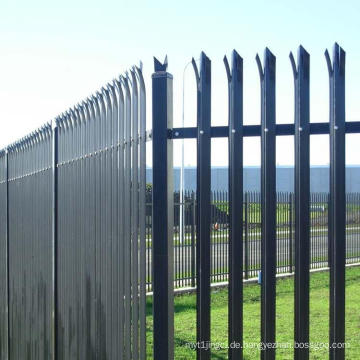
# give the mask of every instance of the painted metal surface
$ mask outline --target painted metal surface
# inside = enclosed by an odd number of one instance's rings
[[[229,305],[228,325],[229,329],[228,340],[229,344],[236,343],[241,346],[229,347],[229,359],[242,359],[243,355],[242,344],[243,346],[243,236],[243,144],[243,60],[235,50],[232,52],[232,63],[231,72],[226,56],[224,60],[228,78],[229,100],[229,209],[229,251],[228,255],[229,261]]]
[[[162,63],[154,58],[154,72],[152,76],[152,112],[153,165],[154,173],[153,178],[152,215],[153,273],[153,313],[154,321],[153,358],[161,360],[174,359],[174,311],[173,288],[173,235],[174,231],[173,218],[173,148],[172,141],[168,139],[168,130],[173,127],[173,89],[172,85],[173,79],[172,75],[167,72],[167,59]]]
[[[210,231],[211,175],[211,73],[211,60],[202,52],[200,56],[200,71],[198,71],[194,58],[193,63],[197,85],[197,191],[196,195],[197,205],[197,218],[196,229],[197,233],[196,262],[197,266],[196,270],[197,278],[197,342],[201,344],[206,344],[210,342],[211,325],[210,320],[211,306],[210,293],[211,239]],[[210,359],[210,348],[206,346],[199,346],[197,349],[197,358],[202,360]]]
[[[196,259],[180,245],[175,246],[175,284],[179,287],[191,284],[197,286],[197,359],[210,359],[210,282],[212,278],[211,270],[218,265],[229,268],[229,272],[225,271],[215,274],[216,279],[229,280],[229,341],[242,342],[242,314],[240,305],[242,297],[242,278],[255,270],[249,268],[249,255],[260,251],[255,268],[261,266],[261,341],[263,346],[260,357],[265,360],[275,359],[276,337],[276,276],[278,263],[284,263],[283,270],[292,272],[295,263],[295,316],[294,333],[295,341],[304,345],[297,348],[294,353],[295,359],[308,359],[309,353],[306,345],[309,341],[309,265],[320,267],[329,264],[331,269],[330,332],[330,342],[344,343],[345,315],[345,277],[346,245],[345,241],[346,219],[346,200],[352,208],[356,202],[357,195],[345,193],[345,133],[360,133],[360,122],[345,122],[344,67],[345,52],[335,44],[332,64],[327,54],[330,82],[330,123],[309,123],[309,54],[300,46],[297,65],[292,54],[290,58],[293,67],[295,88],[295,120],[293,124],[276,124],[276,106],[275,91],[276,87],[275,56],[266,48],[263,65],[257,55],[261,89],[261,125],[242,125],[242,82],[235,84],[234,71],[225,59],[229,86],[229,126],[211,127],[211,82],[210,59],[202,52],[200,60],[200,72],[193,60],[197,86],[197,126],[189,128],[162,128],[162,136],[167,129],[167,140],[197,138],[197,162],[196,209],[192,203],[194,196],[190,193],[185,194],[184,204],[188,212],[197,214],[195,224],[185,217],[185,237],[190,237],[191,249],[196,249]],[[330,168],[330,194],[310,194],[309,135],[330,134],[331,163]],[[245,195],[245,218],[243,220],[242,137],[261,136],[261,194],[251,193]],[[290,194],[276,192],[276,136],[295,135],[295,198]],[[229,193],[217,192],[210,194],[211,184],[210,160],[211,138],[229,138]],[[255,237],[251,240],[252,232],[248,226],[257,216],[247,208],[255,203],[260,206],[261,219]],[[169,167],[156,167],[164,175],[156,174],[154,186],[166,186],[169,192],[170,186],[165,175],[169,177]],[[223,241],[224,234],[219,235],[218,212],[222,204],[226,204],[226,215],[221,225],[227,224],[230,229],[224,231],[228,240]],[[160,335],[168,340],[173,338],[173,330],[164,322],[160,329],[155,328],[155,338]],[[169,292],[174,284],[169,284],[158,293],[154,292],[154,301],[171,299]],[[311,232],[317,224],[329,234],[329,257],[327,235],[311,237]],[[330,350],[330,359],[344,359],[344,348]],[[170,270],[168,260],[163,258],[163,263],[155,262],[154,271],[155,277],[160,268]],[[282,223],[290,228],[287,239],[283,239],[279,230]],[[229,358],[242,358],[242,351],[229,349]],[[180,275],[196,262],[196,277],[192,266],[190,275]],[[318,253],[323,261],[315,264],[310,260]],[[161,101],[158,93],[153,93],[153,102]],[[148,268],[151,268],[151,258],[148,254]],[[153,139],[153,145],[156,149],[158,139]],[[233,59],[235,63],[239,58],[235,52]],[[152,253],[153,249],[150,245],[147,250]],[[293,234],[295,226],[295,247]],[[160,143],[165,144],[163,137]],[[173,240],[176,245],[176,235]]]
[[[0,326],[0,351],[2,359],[67,359],[144,359],[146,355],[145,323],[145,277],[143,261],[139,277],[139,244],[144,253],[144,226],[139,237],[139,205],[145,203],[144,192],[145,185],[144,172],[145,167],[144,144],[140,150],[140,130],[145,132],[145,83],[138,83],[132,69],[132,80],[121,77],[108,84],[94,95],[60,115],[52,124],[48,124],[0,152],[0,194],[1,198],[0,217],[1,228],[0,243],[2,260],[0,281],[2,288]],[[142,70],[138,68],[135,75],[142,79]],[[141,171],[141,192],[139,186],[139,167]],[[137,99],[139,90],[141,94],[140,107]],[[141,129],[136,125],[141,118]],[[141,165],[137,154],[141,152]]]
[[[345,342],[345,264],[359,258],[359,234],[346,234],[347,224],[354,224],[353,213],[358,210],[359,194],[345,194],[345,133],[360,133],[360,122],[345,122],[345,52],[335,43],[332,59],[326,51],[330,85],[330,123],[309,123],[309,54],[300,46],[297,63],[291,54],[295,88],[295,122],[288,124],[276,124],[275,77],[275,56],[266,48],[263,65],[257,56],[261,88],[261,125],[242,125],[242,58],[234,51],[231,68],[225,59],[229,89],[229,126],[211,127],[211,60],[201,52],[200,71],[193,60],[197,86],[197,127],[173,129],[173,77],[167,71],[167,59],[163,64],[155,59],[155,71],[152,78],[152,134],[146,133],[146,94],[142,66],[133,68],[49,123],[0,152],[0,357],[7,360],[146,359],[146,290],[152,286],[154,323],[154,359],[174,359],[174,313],[173,292],[174,284],[197,286],[197,359],[210,359],[211,308],[210,281],[229,279],[229,342],[243,343],[242,280],[261,271],[261,341],[270,345],[276,343],[276,272],[292,271],[295,264],[295,311],[294,338],[297,343],[309,342],[309,268],[330,265],[330,305],[329,344]],[[191,246],[177,246],[175,232],[178,228],[176,195],[173,190],[173,139],[197,138],[197,190],[179,197],[185,201],[185,238]],[[330,194],[310,194],[309,137],[317,134],[330,134]],[[276,192],[276,136],[295,135],[295,195]],[[244,193],[243,170],[243,137],[261,137],[261,193]],[[229,192],[211,192],[211,138],[229,138]],[[146,203],[146,143],[153,140],[153,182],[152,205]],[[329,359],[345,359],[345,347],[330,347]],[[269,345],[260,353],[263,360],[275,359],[275,350]],[[294,353],[295,359],[309,359],[308,349],[298,347]],[[240,347],[229,350],[229,359],[242,359],[242,351]],[[311,233],[320,229],[321,235],[313,238]],[[252,207],[260,208],[261,215],[251,211]]]
[[[275,352],[276,320],[276,240],[276,132],[275,127],[276,119],[275,111],[276,107],[275,100],[275,69],[276,59],[269,49],[265,49],[263,67],[261,64],[259,57],[256,58],[259,70],[261,89],[261,211],[262,233],[261,256],[261,274],[262,278],[261,287],[261,343],[270,345],[262,350],[261,357],[264,360],[268,360],[275,359]]]
[[[310,68],[310,56],[303,47],[299,47],[297,58],[297,67],[294,58],[290,53],[290,58],[293,69],[295,90],[295,326],[295,330],[294,341],[299,344],[295,349],[295,359],[300,360],[305,360],[309,358],[309,349],[300,345],[309,343],[309,281],[310,277],[309,273],[310,267],[310,130],[310,90],[309,86]]]
[[[345,341],[345,285],[346,241],[345,237],[346,225],[346,204],[345,181],[345,72],[345,51],[336,43],[333,49],[332,63],[327,50],[325,53],[329,74],[330,96],[330,169],[330,217],[329,238],[330,260],[330,322],[329,326],[330,330],[329,344],[343,344]],[[341,346],[331,346],[329,351],[331,360],[340,360],[345,359],[345,349]]]
[[[52,228],[52,136],[51,125],[48,124],[8,148],[8,197],[9,291],[9,359],[50,359],[52,351],[51,334],[52,325],[52,244],[51,240]]]

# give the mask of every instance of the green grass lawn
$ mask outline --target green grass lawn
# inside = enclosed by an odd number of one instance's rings
[[[310,313],[310,342],[315,343],[328,343],[329,303],[329,272],[311,274]],[[196,299],[195,294],[175,296],[175,359],[196,359],[196,352],[186,347],[187,343],[196,341]],[[346,359],[360,359],[360,267],[346,269],[346,342],[350,344],[346,351]],[[277,280],[277,342],[284,343],[293,342],[294,311],[293,278]],[[244,286],[244,343],[260,343],[260,287],[256,284],[249,284]],[[212,343],[227,344],[227,318],[228,314],[227,305],[227,289],[213,290],[212,295],[211,315],[212,323]],[[147,309],[147,343],[148,359],[152,358],[152,343],[153,339],[152,326],[152,298],[148,298]],[[320,349],[310,351],[310,359],[328,359],[328,349]],[[293,349],[278,349],[276,359],[293,359]],[[244,359],[260,359],[260,353],[257,349],[244,349]],[[212,350],[212,359],[227,359],[227,350],[223,349]]]

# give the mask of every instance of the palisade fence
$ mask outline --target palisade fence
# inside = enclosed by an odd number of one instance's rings
[[[173,304],[174,242],[174,209],[172,148],[174,139],[193,138],[197,140],[197,162],[196,221],[196,251],[197,331],[197,359],[206,360],[211,358],[211,283],[214,267],[214,237],[212,227],[213,199],[211,195],[211,139],[218,137],[228,138],[229,164],[229,193],[226,200],[228,209],[229,229],[227,251],[229,292],[228,299],[228,345],[228,355],[230,359],[243,359],[243,284],[245,263],[244,254],[244,219],[248,214],[244,209],[243,180],[243,138],[258,135],[261,139],[261,191],[255,202],[261,207],[261,241],[257,244],[260,248],[261,292],[261,359],[266,360],[275,360],[276,348],[276,277],[280,239],[276,186],[276,136],[293,135],[295,139],[295,181],[293,201],[294,221],[294,298],[295,302],[294,339],[296,345],[293,351],[295,359],[309,359],[309,277],[312,249],[309,145],[310,135],[329,134],[330,142],[330,193],[317,201],[327,200],[327,207],[328,249],[328,259],[323,261],[330,266],[329,359],[345,359],[345,321],[346,216],[345,167],[345,133],[360,133],[360,122],[345,122],[345,52],[335,43],[332,60],[329,53],[325,52],[329,75],[330,101],[330,123],[310,123],[309,107],[310,56],[303,47],[299,47],[297,64],[291,52],[290,61],[293,69],[295,93],[295,122],[290,124],[276,124],[275,107],[276,59],[269,49],[265,50],[263,63],[256,56],[261,86],[261,125],[243,125],[243,59],[234,50],[230,66],[225,56],[224,61],[228,78],[229,102],[229,126],[211,127],[211,60],[202,52],[200,58],[200,70],[193,59],[193,64],[197,85],[197,126],[192,128],[173,128],[172,113],[172,76],[167,71],[167,63],[154,62],[156,72],[153,78],[153,197],[152,242],[153,286],[154,359],[172,359],[174,355],[174,311]]]
[[[141,69],[134,67],[130,72],[108,84],[97,93],[61,115],[54,121],[8,147],[0,153],[0,282],[1,291],[0,306],[0,358],[13,360],[36,359],[145,359],[146,344],[145,331],[145,265],[145,143],[146,139],[145,88]]]
[[[360,122],[345,122],[345,52],[335,43],[332,62],[326,51],[330,89],[330,123],[310,123],[309,75],[310,57],[303,47],[299,47],[297,65],[291,53],[295,90],[295,122],[288,124],[276,124],[275,103],[275,56],[266,48],[263,65],[257,55],[261,87],[261,125],[243,125],[243,60],[234,50],[230,66],[225,56],[224,60],[229,86],[229,126],[211,127],[211,61],[203,52],[200,57],[200,68],[192,61],[197,83],[197,127],[173,128],[173,77],[167,70],[167,62],[154,61],[155,71],[152,77],[152,131],[146,132],[146,97],[142,69],[135,67],[50,123],[0,152],[0,356],[2,360],[143,359],[150,357],[167,360],[174,358],[174,286],[197,286],[197,343],[196,357],[202,360],[211,358],[210,333],[211,282],[228,280],[228,341],[239,345],[229,347],[229,359],[243,359],[243,279],[261,274],[261,336],[263,360],[275,360],[276,324],[276,272],[295,272],[295,306],[294,339],[299,344],[309,344],[309,267],[330,267],[330,300],[329,343],[345,343],[345,265],[359,259],[359,194],[345,194],[345,133],[360,133]],[[187,138],[197,139],[197,191],[185,196],[185,230],[179,234],[179,196],[173,190],[173,141]],[[330,134],[330,194],[310,194],[309,138],[317,134]],[[295,139],[295,194],[276,194],[276,136],[293,135]],[[243,138],[250,136],[261,137],[261,193],[243,193]],[[229,188],[227,193],[211,193],[211,138],[229,138]],[[146,143],[152,139],[153,166],[152,203],[146,206]],[[153,291],[152,349],[146,348],[146,289]],[[297,346],[294,350],[294,359],[309,359],[309,346]],[[344,360],[345,348],[330,346],[329,359]]]
[[[174,192],[174,287],[179,288],[185,288],[196,287],[196,192],[185,191],[183,196],[184,202],[180,203],[181,196],[179,192]],[[227,191],[211,191],[211,283],[228,282],[229,266],[229,195]],[[248,279],[258,277],[261,267],[261,194],[257,192],[248,192],[244,194],[243,213],[243,278]],[[294,236],[295,228],[294,193],[280,192],[277,195],[276,226],[277,232],[277,273],[294,273]],[[328,239],[329,193],[310,193],[310,269],[328,268]],[[346,260],[348,264],[360,262],[360,193],[346,193]],[[147,291],[152,291],[152,203],[146,202],[146,235]],[[148,201],[151,196],[151,192],[146,196]],[[182,233],[180,230],[180,226],[184,227]],[[181,221],[181,211],[184,215]]]

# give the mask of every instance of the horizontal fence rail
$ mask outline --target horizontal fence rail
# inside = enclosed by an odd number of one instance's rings
[[[194,127],[187,128],[177,128],[169,129],[168,137],[172,139],[186,139],[197,138],[196,132],[198,128]],[[309,129],[310,135],[328,135],[330,127],[328,123],[318,123],[314,122],[309,124]],[[295,135],[295,124],[275,124],[275,134],[278,136],[286,136]],[[261,125],[243,125],[243,137],[257,137],[261,136]],[[228,138],[229,126],[212,126],[210,130],[212,138]],[[345,134],[356,134],[360,132],[360,121],[354,121],[345,123]]]

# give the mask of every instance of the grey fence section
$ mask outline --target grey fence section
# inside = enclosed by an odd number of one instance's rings
[[[53,326],[52,317],[53,311],[52,252],[52,134],[50,123],[7,148],[7,174],[8,198],[3,197],[5,203],[8,202],[7,216],[3,217],[9,224],[4,226],[7,230],[8,254],[8,262],[9,304],[8,355],[10,359],[48,359],[52,356],[54,350],[52,340]]]
[[[129,72],[109,83],[97,93],[61,115],[53,122],[0,152],[0,285],[2,289],[0,297],[0,358],[13,360],[34,359],[146,359],[146,320],[145,201],[146,117],[145,88],[141,68],[134,67]]]
[[[180,203],[180,192],[174,193],[174,288],[196,287],[196,281],[196,204],[195,193],[186,191],[183,196],[184,202]],[[211,217],[211,283],[228,281],[229,269],[229,203],[228,192],[214,191],[212,194]],[[261,213],[260,192],[246,192],[243,197],[243,279],[258,277],[261,267]],[[293,273],[295,269],[295,209],[294,193],[277,193],[277,212],[276,216],[277,224],[277,273]],[[328,268],[329,237],[328,226],[329,193],[311,193],[310,198],[310,269]],[[346,260],[348,264],[360,261],[360,193],[348,193],[347,198],[346,223]],[[147,251],[146,255],[147,267],[147,292],[152,291],[152,274],[153,270],[152,261],[151,213],[152,203],[147,203],[147,216],[146,220],[147,238]],[[182,206],[184,210],[184,216],[182,224],[184,229],[182,239],[180,228],[181,224],[180,215]]]
[[[0,197],[2,200],[0,203],[0,288],[2,289],[0,295],[0,359],[6,359],[8,354],[8,282],[8,272],[7,265],[8,267],[7,256],[8,249],[7,236],[7,191],[8,187],[7,176],[7,155],[5,151],[0,151]]]
[[[144,202],[145,179],[139,177],[139,166],[143,177],[145,166],[144,158],[145,128],[145,92],[141,69],[134,69],[128,77],[123,77],[104,88],[93,97],[57,120],[59,129],[58,200],[58,339],[58,359],[82,358],[91,359],[105,358],[110,359],[135,359],[145,357],[145,308],[144,275],[145,263],[139,255],[139,242],[141,250],[145,245],[144,231],[139,238],[139,218],[145,217],[139,210]],[[139,152],[143,160],[140,165]],[[141,137],[139,131],[141,122]]]

